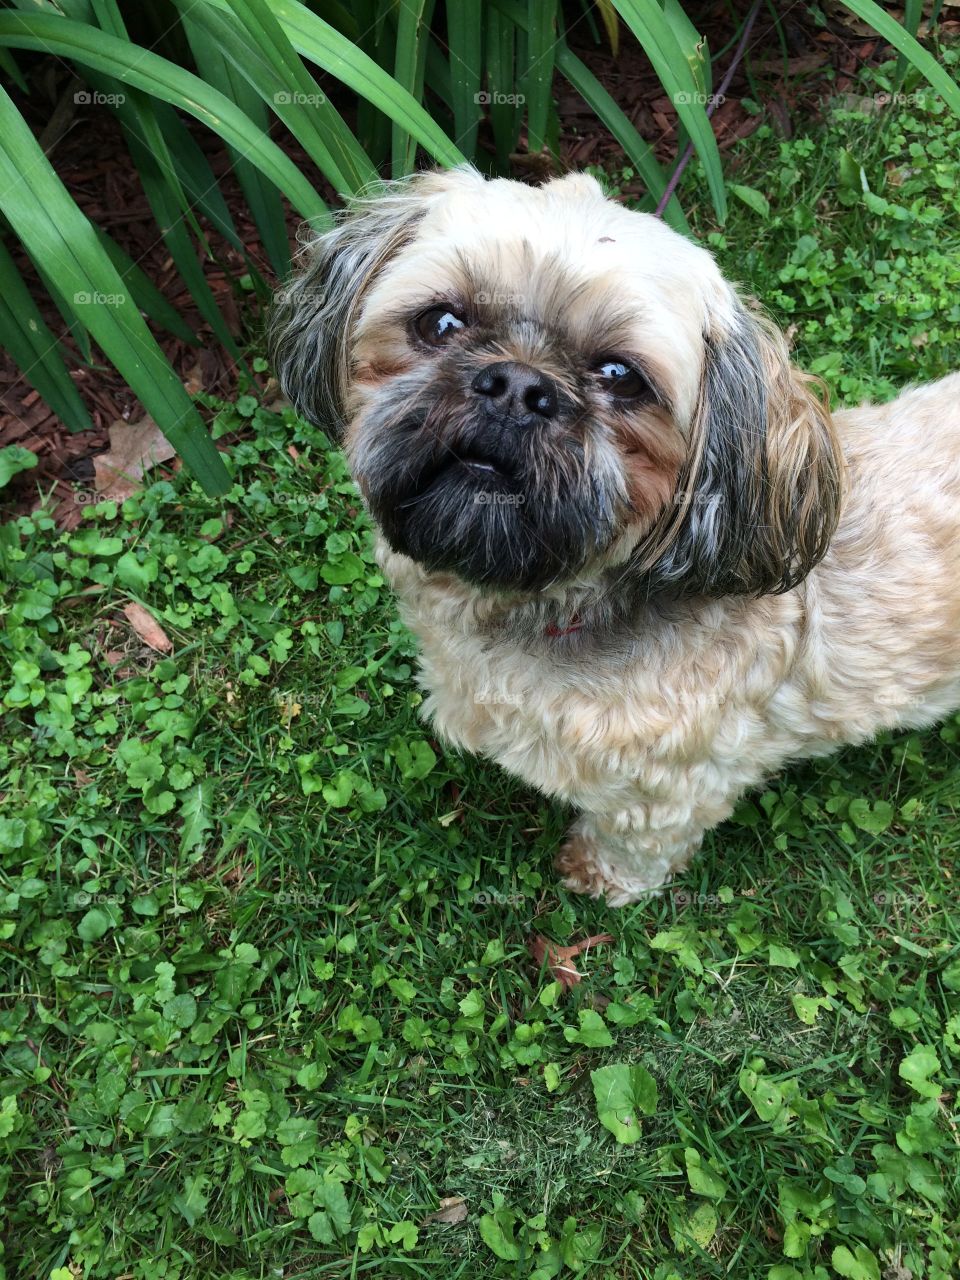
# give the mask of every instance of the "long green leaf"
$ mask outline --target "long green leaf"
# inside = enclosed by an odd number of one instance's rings
[[[377,179],[376,170],[335,108],[300,58],[265,0],[227,0],[232,14],[245,36],[244,54],[238,68],[242,73],[272,69],[275,87],[272,96],[273,109],[307,146],[312,156],[343,195],[351,193]],[[193,7],[193,0],[177,0],[180,5]],[[260,86],[251,73],[251,83]]]
[[[126,129],[127,144],[163,239],[178,271],[201,315],[210,326],[219,342],[234,356],[238,356],[238,348],[207,281],[183,217],[184,210],[177,198],[177,187],[169,183],[169,152],[151,150],[134,129]]]
[[[399,9],[394,74],[395,82],[417,100],[422,97],[429,31],[435,0],[404,0]],[[393,177],[400,177],[412,172],[416,151],[416,141],[398,122],[394,121],[392,131]]]
[[[476,149],[480,117],[479,96],[482,84],[483,16],[481,0],[453,0],[445,6],[447,25],[451,89],[456,143],[469,157]]]
[[[339,80],[401,126],[440,164],[450,166],[462,164],[465,158],[415,98],[396,84],[391,75],[352,42],[296,0],[266,0],[294,47],[299,53]],[[229,0],[204,0],[202,9],[195,10],[204,16],[210,8],[230,13]]]
[[[722,166],[717,143],[698,87],[690,66],[657,0],[613,0],[614,6],[643,47],[693,144],[701,161],[717,217],[722,222],[726,216],[727,205]]]
[[[485,35],[485,62],[487,70],[487,99],[496,152],[497,169],[501,173],[508,173],[510,168],[510,156],[517,142],[519,120],[516,108],[510,100],[515,94],[516,40],[519,24],[512,21],[496,9],[492,8],[487,11]]]
[[[392,65],[394,46],[393,28],[387,18],[391,0],[354,0],[352,25],[346,25],[323,3],[314,4],[313,8],[322,18],[351,40],[378,65],[385,69]],[[388,162],[392,127],[390,120],[370,101],[358,95],[357,120],[357,131],[362,144],[379,171]]]
[[[225,240],[242,254],[245,249],[221,188],[202,149],[179,114],[166,102],[152,101],[155,116],[180,185],[187,198],[187,208],[205,216]],[[191,218],[195,230],[199,230]]]
[[[429,88],[431,93],[438,101],[441,111],[445,110],[449,117],[450,128],[444,131],[454,138],[456,146],[461,146],[462,140],[457,136],[453,116],[453,92],[450,65],[435,38],[426,41],[426,62],[424,82]],[[477,121],[479,120],[478,104],[474,101],[473,105]]]
[[[527,0],[527,65],[522,81],[526,103],[528,126],[528,148],[530,152],[542,151],[546,145],[548,120],[551,108],[553,75],[557,37],[557,0]]]
[[[954,113],[960,115],[960,88],[946,71],[927,50],[922,47],[913,35],[873,0],[842,0],[846,8],[865,21],[884,39],[909,61],[944,99]]]
[[[219,11],[211,5],[200,8],[190,0],[174,0],[192,13],[196,21],[218,45],[230,63],[286,126],[338,192],[346,194],[354,189],[353,183],[335,159],[328,145],[328,133],[320,127],[318,116],[321,100],[326,97],[319,88],[310,93],[287,87],[293,79],[292,74],[279,69],[263,56],[250,54],[250,37],[232,13]]]
[[[230,152],[232,166],[256,225],[264,248],[278,278],[285,279],[290,272],[291,262],[283,208],[278,190],[232,146]],[[205,80],[236,103],[256,127],[265,133],[269,130],[269,116],[262,98],[229,60],[204,28],[186,13],[181,18],[198,70]]]
[[[223,346],[235,357],[239,351],[205,276],[186,224],[192,225],[205,248],[206,243],[192,210],[194,200],[235,246],[242,249],[232,219],[202,153],[197,172],[195,152],[199,150],[180,119],[169,105],[94,71],[90,76],[91,82],[116,98],[113,109],[121,124],[143,188],[165,244],[200,313]],[[113,0],[94,0],[100,21],[110,24],[107,29],[125,39],[125,30]],[[168,145],[161,118],[172,136],[174,147]],[[181,178],[181,168],[188,173],[189,195]],[[210,199],[214,191],[220,198],[220,202]]]
[[[240,252],[244,252],[230,214],[204,156],[171,106],[100,72],[87,69],[89,85],[105,95],[121,125],[140,180],[166,246],[202,317],[207,321],[219,341],[236,357],[238,349],[200,265],[187,227],[192,227],[206,255],[210,256],[207,241],[194,213],[194,204]],[[102,20],[114,22],[124,30],[111,0],[97,0],[97,10]]]
[[[904,29],[912,36],[916,38],[923,15],[923,0],[905,0],[903,23]],[[902,85],[903,80],[909,65],[908,58],[901,52],[898,57],[896,77],[898,90]]]
[[[117,272],[133,298],[138,308],[157,324],[186,343],[196,344],[199,339],[182,317],[143,271],[116,242],[101,228],[95,227],[99,239]]]
[[[569,49],[564,37],[560,39],[555,55],[557,69],[590,106],[618,141],[644,181],[653,203],[657,203],[666,189],[667,178],[655,157],[652,148],[640,135],[623,111],[580,58]],[[664,213],[665,222],[684,234],[691,235],[690,230],[677,197],[672,196]],[[524,28],[528,21],[526,10],[515,0],[494,0],[496,7],[518,27]]]
[[[80,396],[61,358],[58,342],[44,321],[39,310],[7,249],[0,240],[0,344],[9,352],[25,380],[41,395],[46,403],[72,432],[92,428],[92,422]]]
[[[192,114],[255,164],[288,198],[305,217],[324,219],[329,213],[319,196],[290,159],[244,115],[234,103],[193,74],[142,47],[55,15],[0,12],[0,45],[32,49],[70,59],[112,75]]]
[[[7,49],[0,49],[0,71],[11,78],[22,92],[28,92],[28,86],[12,54]]]
[[[204,154],[180,117],[169,104],[132,88],[127,95],[120,97],[117,111],[127,133],[136,136],[152,155],[157,176],[167,186],[171,197],[197,235],[205,252],[209,252],[202,230],[194,215],[195,208],[207,218],[227,241],[241,253],[245,252],[226,202]],[[130,39],[117,0],[91,0],[93,12],[101,29],[125,41]],[[211,322],[219,337],[218,326],[227,332],[215,302],[204,281],[202,297],[197,297],[198,304],[213,311]],[[167,237],[168,224],[163,217],[157,217],[162,233]],[[109,90],[117,91],[121,85],[109,77]],[[180,261],[172,243],[171,250],[179,269]]]
[[[230,487],[231,479],[192,402],[157,345],[91,225],[70,196],[7,93],[0,86],[0,206],[34,262],[42,261],[83,316],[83,323],[209,494],[223,493]],[[104,33],[96,33],[97,39],[106,40]]]
[[[691,21],[681,0],[665,0],[663,8],[664,14],[689,66],[698,90],[706,102],[711,92],[712,84],[712,66],[706,40]]]
[[[653,204],[658,203],[666,188],[666,177],[651,148],[640,135],[629,119],[585,64],[564,44],[557,49],[557,68],[589,105],[605,126],[618,141],[644,181]],[[676,230],[689,235],[690,229],[678,199],[674,194],[664,210],[664,220]]]
[[[92,365],[94,360],[93,349],[89,334],[76,313],[75,309],[62,292],[53,274],[41,263],[35,262],[34,266],[43,284],[54,303],[81,355],[83,361],[88,365]]]
[[[450,167],[464,163],[464,156],[435,123],[424,108],[409,94],[398,88],[391,76],[351,42],[296,0],[269,0],[270,6],[297,50],[371,103],[402,127],[440,164]],[[212,4],[222,5],[223,0],[206,0]]]

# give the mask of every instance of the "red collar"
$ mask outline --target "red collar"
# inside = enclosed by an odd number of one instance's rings
[[[554,623],[550,623],[545,629],[545,636],[552,638],[558,638],[572,634],[583,628],[583,622],[578,614],[573,614],[569,624],[565,627],[561,627]]]

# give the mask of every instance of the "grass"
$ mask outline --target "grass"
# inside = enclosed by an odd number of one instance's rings
[[[63,536],[42,512],[0,530],[5,609],[0,857],[0,1124],[6,1276],[20,1280],[391,1276],[787,1280],[948,1280],[960,1266],[960,919],[955,904],[960,721],[788,771],[708,838],[703,854],[663,897],[617,912],[562,892],[549,865],[568,815],[483,762],[443,751],[418,718],[413,650],[370,555],[368,528],[339,454],[321,433],[246,396],[220,408],[217,432],[243,431],[227,460],[237,483],[223,502],[206,498],[181,475],[118,505],[90,503],[81,530]],[[699,219],[724,266],[795,326],[798,353],[850,401],[960,367],[957,124],[922,91],[866,116],[835,110],[813,134],[784,142],[762,129],[741,148],[735,182],[749,190],[721,234]],[[584,980],[567,993],[528,957],[531,930],[564,945],[607,931],[614,939],[576,958]],[[149,605],[174,645],[164,658],[141,644],[120,613],[130,600]],[[696,211],[699,189],[691,178],[683,200]]]

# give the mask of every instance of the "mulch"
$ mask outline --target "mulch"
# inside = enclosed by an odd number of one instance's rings
[[[17,101],[78,206],[96,224],[107,230],[152,280],[200,337],[196,346],[155,329],[156,340],[189,390],[227,398],[237,391],[238,368],[205,326],[165,249],[116,119],[107,107],[74,107],[73,94],[79,83],[59,60],[38,58],[26,64],[32,91]],[[48,408],[6,355],[0,351],[0,448],[16,443],[35,452],[39,466],[17,477],[3,493],[7,511],[28,511],[39,504],[38,494],[53,495],[64,524],[80,520],[73,487],[90,483],[93,456],[108,448],[108,427],[117,420],[136,421],[144,411],[118,373],[102,358],[88,367],[30,263],[17,244],[10,247],[51,331],[61,340],[71,374],[91,414],[94,429],[72,434]],[[799,3],[782,18],[785,52],[765,8],[752,34],[749,55],[712,120],[722,153],[767,119],[789,137],[795,121],[816,113],[821,97],[854,87],[860,67],[889,55],[886,46],[855,24],[840,4],[830,9],[827,27],[816,27]],[[677,156],[676,114],[638,43],[622,30],[619,54],[614,58],[603,35],[598,45],[578,10],[569,17],[568,40],[668,167]],[[585,104],[559,77],[555,86],[561,119],[560,170],[575,169],[592,163],[616,172],[624,166],[624,154]],[[235,282],[249,269],[241,254],[201,220],[212,252],[202,261],[206,277],[228,323],[242,343],[257,343],[257,310]],[[270,279],[271,274],[225,148],[217,137],[189,121],[220,185],[250,260]],[[712,49],[724,48],[732,35],[727,3],[708,3],[690,12]],[[275,137],[332,204],[333,194],[294,140],[278,126]],[[534,180],[551,161],[521,153],[514,158],[515,176]],[[764,95],[760,115],[745,110],[741,99],[754,93],[747,72]],[[349,122],[352,105],[340,86],[329,84],[330,95]],[[643,186],[637,178],[622,185],[624,196],[642,196]],[[299,219],[291,212],[287,225],[293,245]],[[492,140],[482,133],[481,144],[492,151]],[[718,80],[729,52],[718,63]]]

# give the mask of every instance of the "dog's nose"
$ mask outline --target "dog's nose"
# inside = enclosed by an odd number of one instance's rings
[[[558,410],[558,395],[553,381],[543,373],[524,363],[504,361],[485,366],[473,379],[472,388],[479,395],[487,398],[489,405],[501,412],[516,417],[524,417],[531,413],[547,420],[556,417]]]

